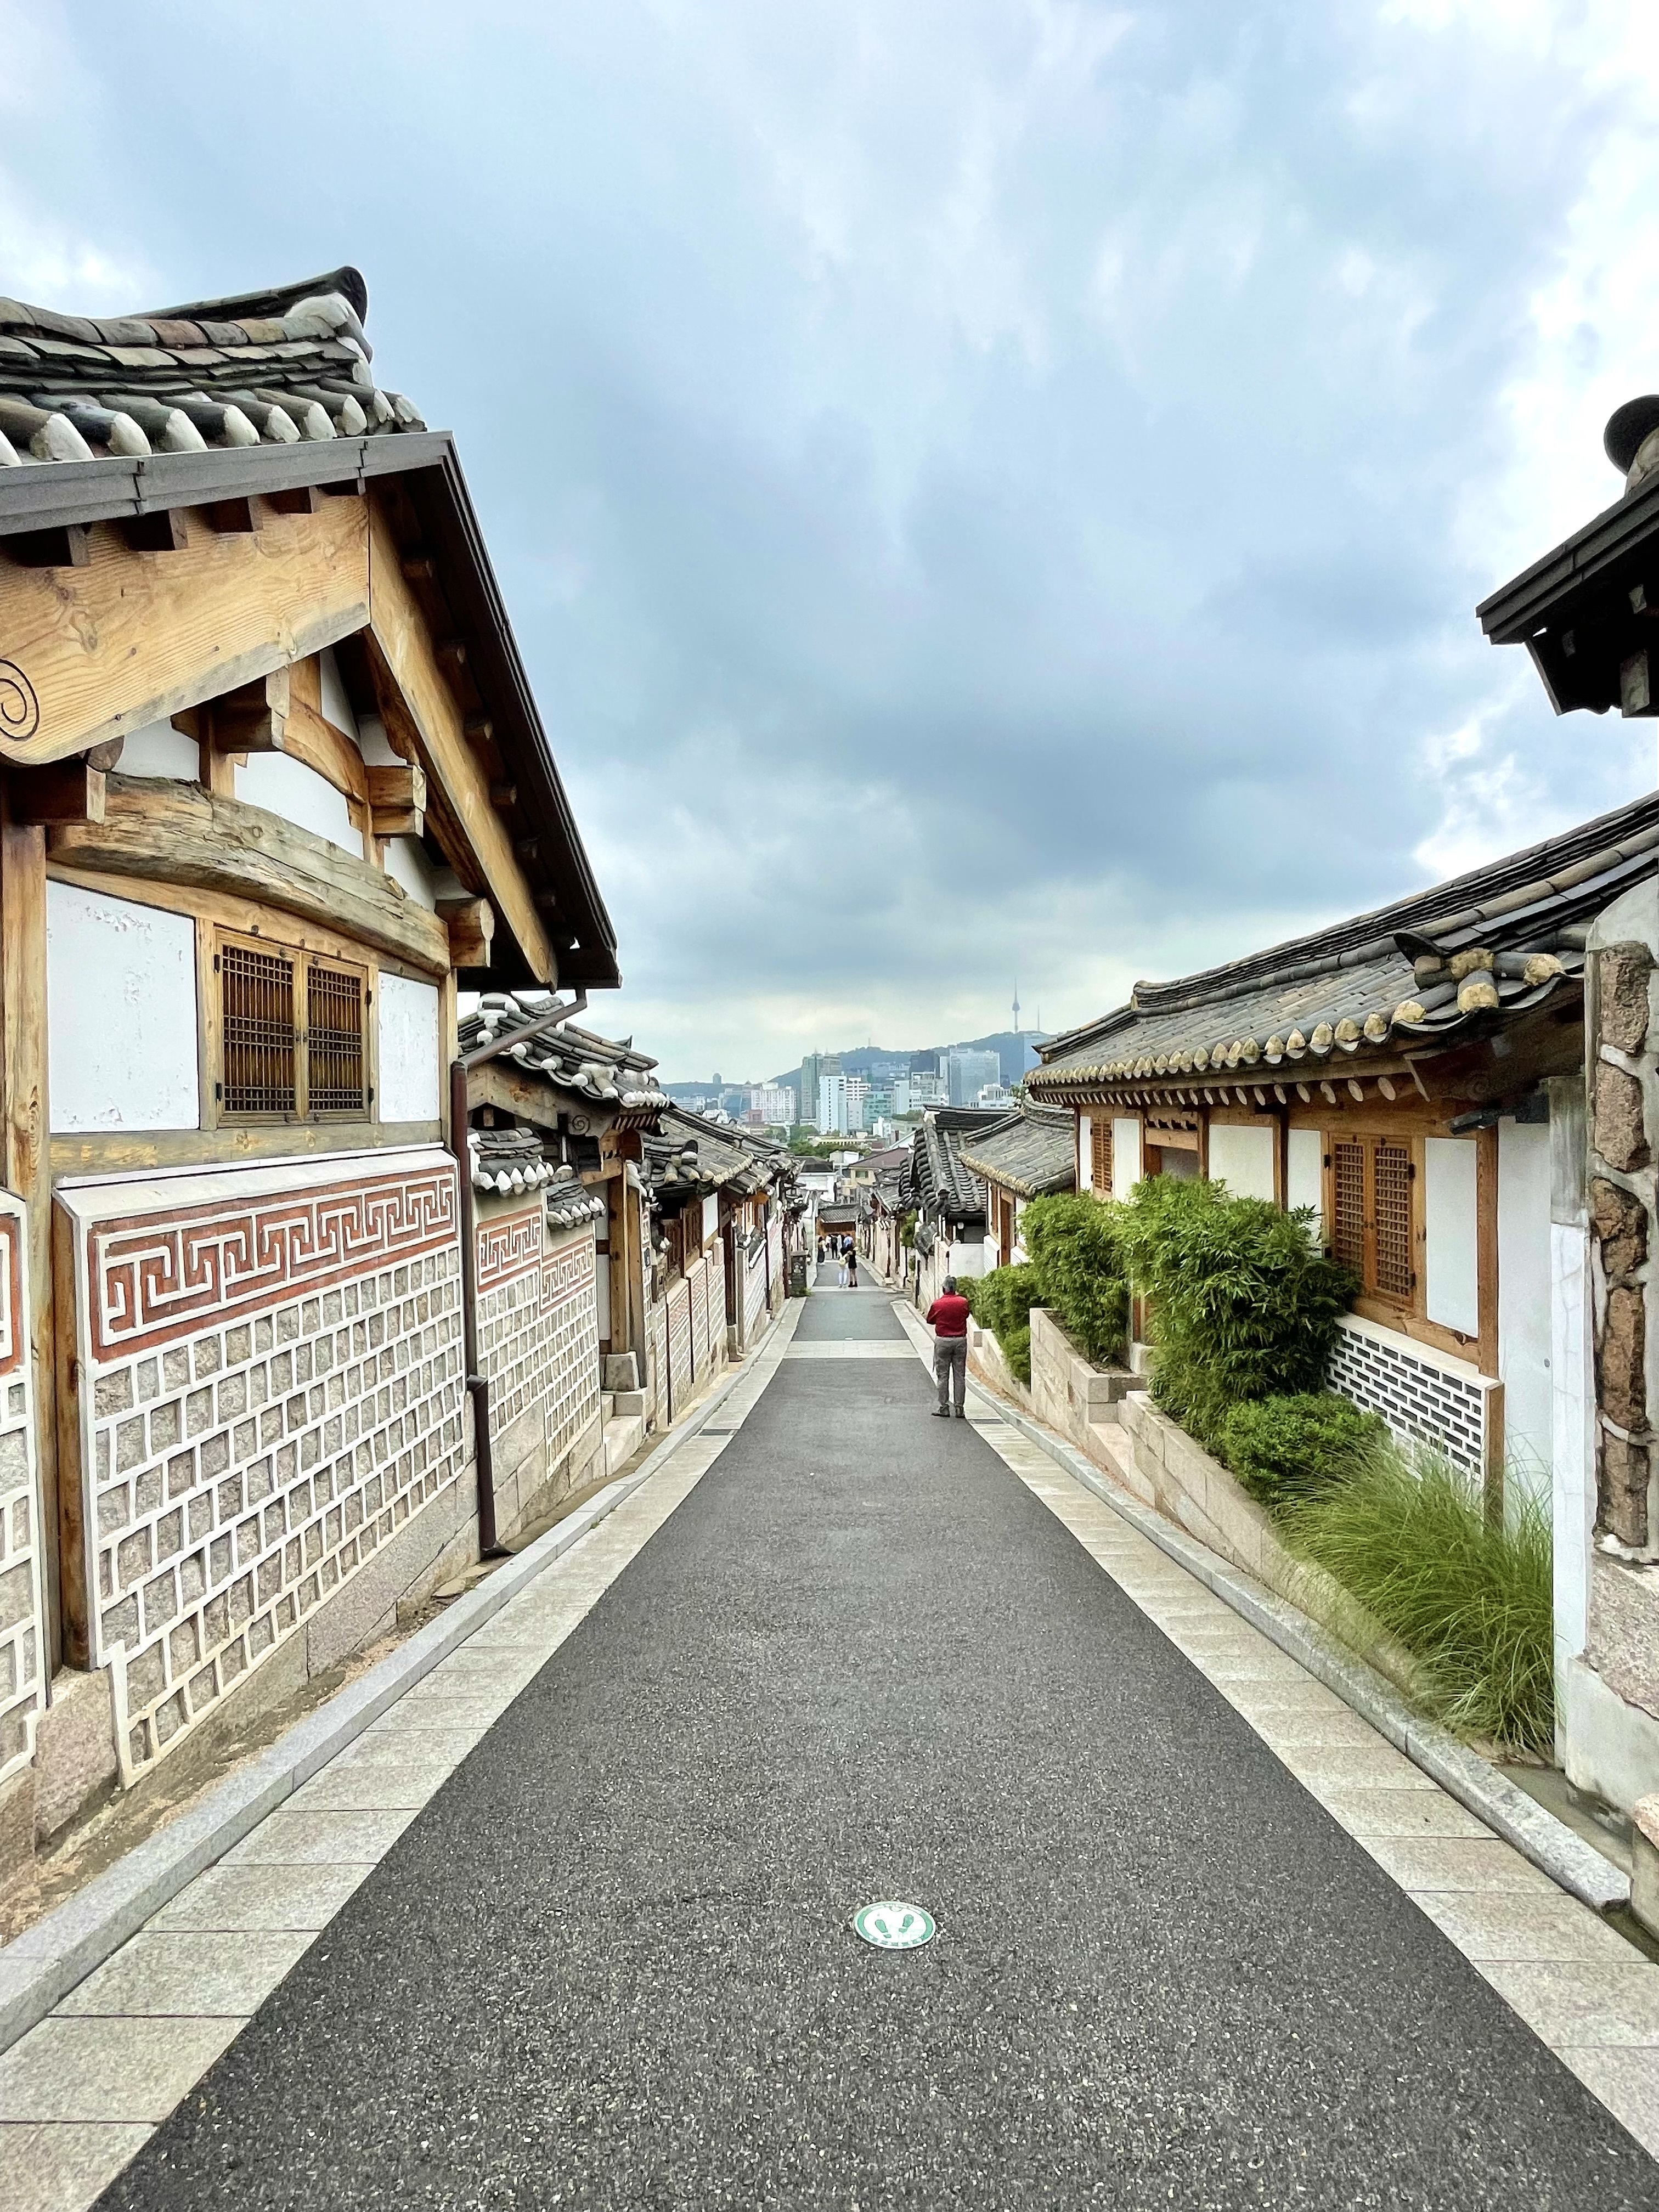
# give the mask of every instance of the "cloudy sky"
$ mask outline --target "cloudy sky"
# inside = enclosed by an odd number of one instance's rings
[[[455,433],[556,751],[620,933],[627,987],[600,1018],[659,1054],[666,1077],[774,1073],[813,1046],[919,1043],[1002,1027],[1016,970],[1027,1018],[1059,1029],[1115,1004],[1136,976],[1175,974],[1429,882],[1634,795],[1656,782],[1652,726],[1552,717],[1522,655],[1483,643],[1474,602],[1619,493],[1599,438],[1613,405],[1659,383],[1659,68],[1648,0],[526,0],[80,4],[0,1],[0,290],[75,311],[112,313],[277,283],[351,259],[367,274],[378,372]]]

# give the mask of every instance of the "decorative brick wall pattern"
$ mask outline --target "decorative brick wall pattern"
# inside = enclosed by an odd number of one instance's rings
[[[544,1203],[538,1196],[532,1206],[481,1215],[477,1228],[478,1285],[477,1325],[480,1365],[490,1386],[491,1442],[502,1440],[529,1409],[540,1405],[544,1466],[535,1486],[553,1477],[560,1460],[599,1412],[596,1254],[592,1224],[556,1238],[546,1224]]]
[[[763,1241],[757,1237],[744,1257],[744,1280],[743,1342],[746,1349],[753,1342],[765,1308],[767,1291],[765,1246]]]
[[[706,1376],[708,1368],[708,1267],[706,1259],[701,1259],[690,1271],[688,1277],[690,1304],[690,1357],[695,1375]]]
[[[666,1300],[668,1330],[668,1366],[671,1416],[677,1416],[690,1391],[690,1301],[689,1286],[683,1278],[671,1285]]]
[[[653,1401],[654,1418],[659,1427],[666,1425],[671,1418],[668,1397],[668,1319],[665,1301],[659,1301],[652,1306],[650,1319]]]
[[[722,1363],[725,1354],[725,1282],[723,1248],[717,1243],[705,1257],[706,1282],[705,1319],[706,1341],[705,1370],[711,1373]]]
[[[28,1357],[26,1209],[12,1194],[0,1190],[0,1781],[26,1765],[33,1755],[35,1728],[42,1700],[44,1629],[39,1541],[31,1362]]]
[[[767,1243],[772,1295],[775,1300],[784,1279],[783,1233],[781,1223],[775,1218],[768,1226]]]
[[[355,1187],[335,1163],[305,1162],[59,1192],[75,1230],[81,1372],[79,1406],[92,1658],[112,1671],[122,1769],[129,1777],[167,1750],[422,1509],[461,1476],[465,1457],[458,1202],[454,1164],[433,1147],[366,1162]]]
[[[532,1204],[509,1212],[485,1213],[482,1206],[476,1227],[477,1299],[477,1325],[480,1369],[489,1385],[491,1442],[499,1441],[526,1411],[540,1387],[537,1356],[540,1300],[540,1273],[544,1224],[544,1205],[538,1194]]]
[[[1486,1466],[1490,1393],[1497,1386],[1436,1357],[1432,1351],[1412,1340],[1343,1317],[1328,1376],[1330,1386],[1367,1410],[1379,1413],[1401,1443],[1421,1445],[1442,1455],[1472,1477],[1482,1478]]]
[[[545,1378],[544,1434],[549,1474],[600,1413],[596,1257],[592,1224],[570,1233],[550,1248],[541,1273],[539,1354]]]

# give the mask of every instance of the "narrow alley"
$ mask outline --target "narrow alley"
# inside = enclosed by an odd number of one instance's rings
[[[1346,1708],[1028,1444],[977,1395],[965,1424],[928,1419],[932,1386],[886,1291],[836,1290],[823,1267],[816,1295],[786,1310],[758,1364],[653,1478],[0,2060],[0,2111],[40,2166],[100,2179],[137,2150],[98,2202],[111,2208],[705,2204],[1634,2207],[1655,2201],[1654,2164],[1395,1879],[1386,1834],[1442,1865],[1440,1906],[1582,1919],[1585,1958],[1655,1971],[1462,1813]],[[860,1942],[848,1923],[861,1905],[891,1898],[922,1906],[939,1930],[927,1948],[890,1954]],[[99,2074],[149,2084],[155,2111],[95,2111]]]

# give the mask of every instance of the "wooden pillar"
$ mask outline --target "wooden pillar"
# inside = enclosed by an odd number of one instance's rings
[[[57,1484],[56,1384],[46,1029],[46,829],[12,822],[8,805],[0,808],[0,1176],[28,1207],[29,1313],[27,1322],[33,1365],[47,1645],[45,1671],[48,1678],[65,1656],[85,1660],[84,1621],[65,1643],[62,1522],[69,1521],[74,1556],[79,1553],[79,1497],[60,1501]],[[74,1611],[82,1612],[77,1583]]]
[[[1498,1228],[1499,1134],[1495,1126],[1477,1132],[1477,1244],[1479,1364],[1482,1375],[1495,1377],[1499,1375],[1499,1256]],[[1486,1516],[1495,1525],[1501,1526],[1504,1514],[1503,1394],[1501,1388],[1491,1394],[1484,1485]]]

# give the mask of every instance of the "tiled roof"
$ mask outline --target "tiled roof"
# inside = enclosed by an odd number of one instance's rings
[[[964,1164],[962,1156],[963,1133],[961,1124],[966,1109],[941,1110],[927,1115],[913,1141],[910,1187],[915,1204],[927,1212],[957,1221],[984,1217],[985,1194],[980,1182]],[[977,1125],[982,1128],[1000,1121],[1003,1116],[988,1113],[977,1117]]]
[[[605,1200],[590,1194],[580,1182],[574,1168],[549,1159],[542,1139],[532,1130],[517,1128],[468,1130],[471,1182],[476,1190],[504,1197],[544,1188],[546,1218],[556,1227],[572,1227],[605,1214]]]
[[[574,1092],[593,1103],[631,1113],[666,1107],[668,1098],[655,1085],[654,1060],[632,1048],[631,1042],[616,1042],[567,1023],[520,1043],[507,1045],[500,1057],[541,1075],[556,1087]],[[459,1025],[459,1048],[463,1055],[533,1022],[548,1010],[547,998],[532,994],[488,993]]]
[[[646,1174],[659,1199],[678,1199],[727,1187],[746,1196],[791,1177],[794,1163],[786,1146],[732,1126],[719,1126],[672,1103],[665,1106],[655,1132],[646,1138],[643,1149]]]
[[[1071,1110],[1046,1109],[1028,1102],[1018,1114],[981,1135],[968,1137],[963,1146],[963,1164],[987,1181],[994,1182],[1024,1199],[1074,1188],[1076,1174],[1076,1123]]]
[[[1099,1083],[1358,1059],[1456,1044],[1581,983],[1588,920],[1626,888],[1659,872],[1659,794],[1649,794],[1613,812],[1412,897],[1224,966],[1170,982],[1137,984],[1127,1006],[1042,1045],[1042,1065],[1025,1079],[1033,1096],[1066,1097]]]
[[[348,266],[278,289],[119,317],[85,318],[0,298],[0,465],[49,464],[261,444],[285,444],[424,429],[422,419],[410,401],[377,385],[365,330],[368,290],[360,271]]]

